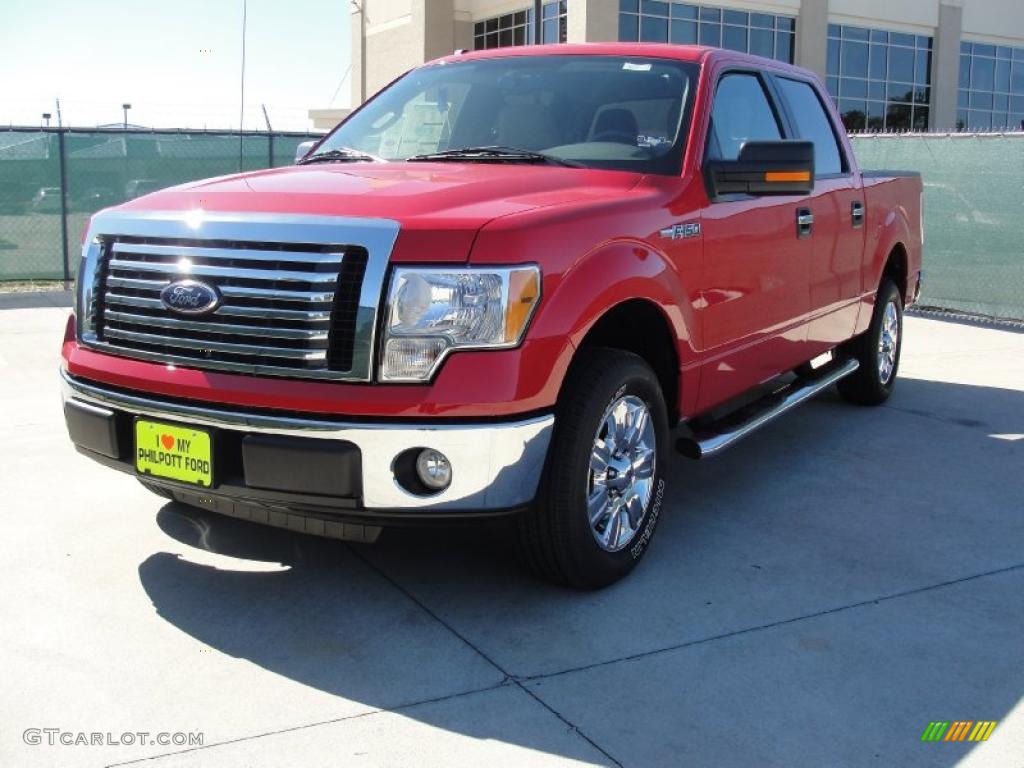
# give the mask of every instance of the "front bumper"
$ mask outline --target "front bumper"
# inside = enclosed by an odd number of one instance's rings
[[[214,487],[207,490],[148,476],[144,479],[172,491],[187,491],[254,504],[312,512],[336,512],[358,517],[461,517],[475,512],[492,513],[519,510],[534,499],[545,460],[554,422],[552,414],[492,423],[410,422],[357,422],[224,409],[168,398],[153,398],[140,393],[99,386],[60,370],[68,428],[80,451],[118,470],[134,473],[132,422],[136,416],[208,428],[213,431],[215,463]],[[409,491],[396,480],[396,457],[414,448],[434,448],[448,456],[454,470],[450,487],[440,492],[423,496]],[[337,479],[315,472],[308,490],[295,478],[310,477],[309,466],[328,467],[337,460]],[[255,442],[272,453],[262,453],[263,461],[243,461],[242,446]]]

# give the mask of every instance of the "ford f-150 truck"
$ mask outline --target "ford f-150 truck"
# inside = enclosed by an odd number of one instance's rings
[[[879,404],[891,394],[899,368],[903,308],[917,298],[921,281],[921,183],[916,174],[861,172],[827,93],[814,75],[789,65],[719,49],[639,44],[534,46],[455,55],[415,68],[378,93],[291,167],[222,177],[156,192],[94,215],[84,236],[75,307],[63,344],[64,409],[70,437],[81,452],[184,504],[315,534],[372,542],[384,525],[508,515],[526,563],[545,578],[586,589],[608,584],[629,573],[650,544],[671,478],[670,449],[694,458],[710,456],[833,383],[854,404]]]

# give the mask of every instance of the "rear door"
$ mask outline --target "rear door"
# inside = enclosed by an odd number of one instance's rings
[[[808,342],[811,355],[816,355],[850,338],[855,329],[861,285],[861,270],[864,242],[864,197],[860,179],[852,171],[852,164],[846,156],[820,89],[809,81],[794,76],[778,74],[773,78],[794,138],[812,141],[815,147],[815,189],[807,204],[814,218],[812,235],[813,253],[809,263],[810,303],[811,319],[808,325]]]
[[[699,306],[705,348],[698,409],[706,410],[812,357],[806,354],[806,321],[810,306],[808,268],[812,255],[812,239],[798,234],[797,218],[807,199],[801,196],[765,196],[731,195],[709,200],[703,209],[701,222],[705,246],[704,269]],[[745,70],[726,70],[717,80],[706,139],[705,159],[734,160],[745,141],[785,139],[784,119],[773,99],[764,73]]]

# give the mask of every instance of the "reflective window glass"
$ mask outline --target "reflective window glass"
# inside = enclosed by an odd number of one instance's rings
[[[827,82],[830,93],[837,101],[844,123],[849,130],[911,130],[926,129],[930,96],[932,38],[923,36],[830,23],[828,27]],[[969,82],[971,75],[970,55],[964,54],[965,60],[961,62],[961,82]]]
[[[796,19],[791,16],[749,12],[741,9],[723,8],[683,2],[668,2],[649,0],[619,0],[619,41],[668,42],[676,44],[698,44],[735,50],[791,63],[794,59]]]

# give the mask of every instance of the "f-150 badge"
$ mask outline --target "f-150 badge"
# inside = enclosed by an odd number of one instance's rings
[[[659,231],[661,237],[672,239],[682,239],[700,236],[701,227],[699,222],[687,222],[685,223],[678,223]]]

